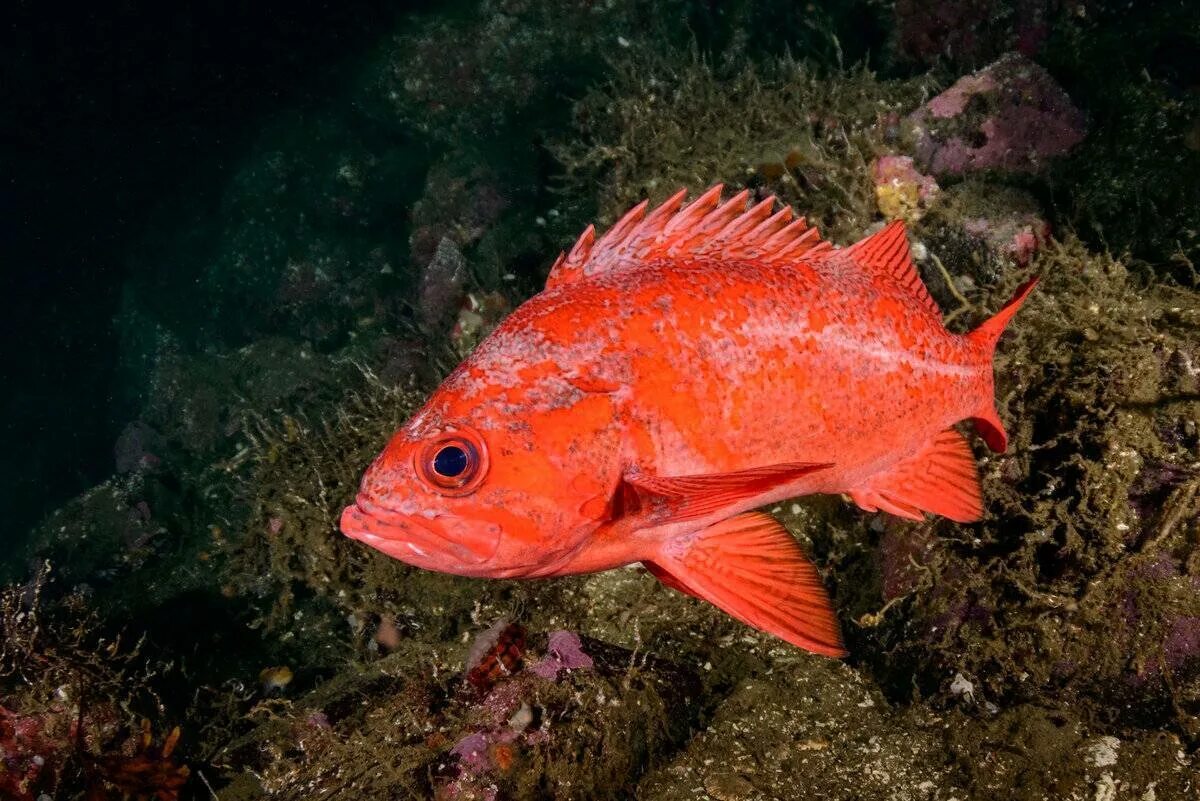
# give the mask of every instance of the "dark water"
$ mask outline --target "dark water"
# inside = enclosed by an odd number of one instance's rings
[[[792,798],[783,774],[829,798],[1106,797],[1110,784],[1135,798],[1185,798],[1200,781],[1200,550],[1200,294],[1200,9],[1194,3],[1024,0],[608,3],[462,0],[452,3],[111,5],[75,15],[24,2],[9,10],[3,36],[3,387],[4,646],[0,648],[0,797],[208,797],[683,798]],[[837,245],[857,240],[886,218],[906,218],[922,275],[955,331],[976,323],[1030,273],[1044,282],[999,351],[996,389],[1013,447],[984,463],[985,522],[902,526],[823,498],[774,509],[821,566],[851,652],[845,667],[804,657],[630,571],[533,584],[466,581],[409,570],[338,536],[336,515],[386,437],[489,328],[543,285],[551,261],[592,220],[602,229],[638,199],[723,182],[792,204]],[[502,667],[465,672],[471,641]],[[71,718],[92,735],[83,746],[64,733]],[[177,724],[183,736],[173,758],[161,744]],[[545,659],[572,663],[559,681]]]
[[[402,20],[406,4],[360,2],[344,5],[315,4],[299,10],[269,3],[164,4],[146,3],[102,4],[87,14],[60,16],[55,10],[23,2],[6,12],[4,57],[6,114],[4,142],[3,233],[6,282],[4,320],[5,437],[4,518],[14,539],[55,505],[108,476],[112,469],[112,443],[126,420],[138,412],[128,399],[138,390],[120,386],[118,337],[114,323],[138,243],[158,232],[185,229],[213,212],[235,166],[272,116],[288,109],[318,108],[338,94],[361,53]],[[176,271],[181,254],[175,253],[163,271]]]

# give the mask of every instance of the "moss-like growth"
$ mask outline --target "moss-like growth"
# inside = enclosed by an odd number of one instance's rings
[[[645,196],[658,200],[685,186],[696,192],[718,181],[778,195],[820,227],[825,237],[842,242],[860,235],[877,213],[870,164],[898,134],[899,115],[919,102],[922,81],[882,82],[865,70],[827,75],[789,58],[754,67],[739,62],[715,66],[694,56],[689,61],[655,57],[618,65],[615,78],[605,90],[592,92],[576,106],[579,139],[557,144],[555,152],[566,168],[567,186],[581,192],[599,181],[598,203],[601,220],[609,222]]]
[[[228,767],[230,784],[221,797],[252,798],[265,794],[278,799],[338,798],[349,792],[366,798],[429,798],[600,799],[626,797],[632,788],[631,780],[687,735],[697,708],[694,678],[665,662],[645,659],[619,648],[584,641],[594,666],[566,672],[554,680],[525,667],[483,689],[465,683],[457,649],[449,652],[411,644],[366,668],[346,672],[294,703],[259,710],[266,722],[226,748],[217,761]]]

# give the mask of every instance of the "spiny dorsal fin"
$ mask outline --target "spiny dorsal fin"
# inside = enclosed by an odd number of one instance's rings
[[[848,247],[844,252],[853,258],[855,262],[875,275],[889,276],[940,318],[941,311],[929,293],[918,273],[912,260],[905,228],[903,221],[897,220],[889,224],[880,231]]]
[[[723,185],[717,184],[686,206],[682,206],[687,191],[682,189],[647,215],[648,201],[643,201],[629,211],[597,242],[593,225],[586,229],[569,253],[561,254],[552,268],[546,286],[551,288],[583,277],[648,263],[704,259],[729,262],[753,260],[760,264],[790,263],[827,251],[831,247],[801,218],[795,218],[789,206],[774,212],[776,198],[771,196],[747,209],[749,191],[743,190],[724,202],[720,201]]]

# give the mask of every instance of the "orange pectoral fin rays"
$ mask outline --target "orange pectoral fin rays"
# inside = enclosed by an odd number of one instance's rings
[[[730,518],[684,538],[666,543],[648,569],[665,584],[707,601],[741,621],[814,653],[836,657],[846,656],[836,618],[818,572],[789,533],[777,521],[763,513],[752,512]]]
[[[639,510],[658,514],[655,522],[659,524],[697,519],[721,512],[743,502],[758,498],[779,487],[788,485],[809,474],[833,466],[829,464],[799,463],[783,463],[727,473],[671,477],[650,476],[637,471],[628,473],[623,481],[628,512],[633,510],[628,508],[629,500],[635,501]],[[635,498],[629,499],[629,488],[633,489]]]
[[[849,493],[855,503],[866,511],[884,511],[908,519],[923,520],[923,512],[938,514],[959,522],[974,522],[982,517],[982,497],[974,457],[967,441],[959,432],[949,429],[942,432],[920,453],[893,466],[891,470],[872,477],[867,485]]]

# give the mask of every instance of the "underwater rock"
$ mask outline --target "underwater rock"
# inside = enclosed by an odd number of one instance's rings
[[[448,327],[463,298],[463,292],[468,272],[467,264],[460,249],[450,237],[443,235],[433,256],[422,271],[418,292],[418,318],[427,331],[439,333]]]
[[[947,312],[962,304],[957,296],[976,288],[994,286],[1002,277],[1027,266],[1037,252],[1049,242],[1050,227],[1033,196],[1023,190],[970,180],[943,191],[916,228],[916,233],[929,252],[940,260],[957,285],[952,290],[947,284],[947,275],[938,269],[923,269],[922,275],[932,294]]]
[[[1050,0],[899,0],[895,3],[894,14],[898,49],[903,56],[929,66],[943,59],[960,66],[974,67],[1011,49],[1030,57],[1036,55],[1049,33],[1049,17],[1058,5]]]
[[[103,602],[116,604],[117,600],[108,591],[134,600],[137,594],[153,594],[159,587],[159,581],[151,580],[133,593],[121,585],[131,575],[156,562],[171,536],[170,523],[180,506],[181,499],[160,476],[135,473],[125,479],[112,479],[87,491],[56,510],[34,531],[29,547],[31,557],[38,562],[48,560],[56,569],[56,580],[68,587],[86,585],[92,591],[105,591]]]
[[[932,533],[923,528],[914,529],[896,521],[886,521],[879,545],[882,599],[886,602],[902,598],[918,588],[922,577],[931,575],[927,565],[935,545]]]
[[[716,798],[730,801],[771,798],[875,799],[901,801],[963,797],[937,727],[923,723],[902,711],[892,709],[875,688],[844,663],[795,653],[777,658],[770,674],[744,678],[716,708],[707,727],[670,763],[650,773],[639,785],[637,797],[649,801]]]
[[[149,393],[141,418],[161,433],[169,453],[188,466],[228,454],[242,440],[247,417],[300,406],[327,392],[335,391],[355,368],[303,342],[280,337],[264,338],[230,353],[203,353],[190,355],[174,352],[163,354],[151,374]]]
[[[793,59],[766,60],[728,73],[698,59],[641,54],[618,73],[611,86],[586,96],[575,105],[577,132],[553,144],[554,155],[565,165],[567,186],[581,196],[598,196],[598,224],[612,220],[645,197],[657,202],[681,186],[699,192],[716,181],[724,181],[728,191],[748,185],[760,198],[772,194],[796,209],[831,242],[848,242],[860,238],[877,218],[877,197],[871,167],[893,136],[897,114],[920,103],[923,80],[884,82],[864,71],[825,74]]]
[[[153,427],[140,420],[135,420],[126,425],[120,434],[114,446],[114,463],[117,474],[125,474],[141,469],[152,469],[160,464],[163,447],[162,437]]]
[[[938,176],[958,176],[982,172],[1033,174],[1043,172],[1051,159],[1066,154],[1085,137],[1084,115],[1072,104],[1070,98],[1042,67],[1013,52],[978,72],[966,76],[908,116],[905,124],[914,142],[914,156],[919,167]]]
[[[378,337],[373,343],[371,363],[380,381],[387,386],[409,388],[419,385],[425,385],[433,381],[435,368],[427,352],[428,346],[415,336],[406,337],[386,335]]]
[[[1166,732],[1130,730],[1119,737],[1097,730],[1097,723],[1068,704],[1050,702],[1042,705],[1023,704],[984,715],[952,714],[945,719],[946,747],[959,767],[969,799],[1005,798],[1015,801],[1041,801],[1045,799],[1182,799],[1188,796],[1195,781],[1196,761],[1177,736]]]
[[[1146,465],[1194,463],[1190,440],[1175,435],[1183,422],[1200,415],[1198,394],[1167,391],[1178,351],[1187,352],[1200,331],[1200,317],[1191,291],[1165,286],[1141,287],[1118,261],[1087,253],[1077,241],[1046,246],[1032,265],[1044,280],[997,351],[997,398],[1012,439],[1008,452],[980,462],[989,519],[969,528],[930,520],[913,536],[933,543],[921,558],[933,581],[902,584],[911,594],[852,648],[885,686],[904,698],[916,691],[936,704],[958,704],[950,686],[957,673],[971,681],[978,703],[1011,704],[1055,697],[1136,726],[1159,726],[1170,719],[1189,732],[1200,702],[1200,661],[1194,657],[1192,619],[1200,616],[1196,538],[1200,509],[1197,476],[1173,473],[1151,509],[1145,509]],[[1020,276],[1006,275],[986,296],[992,309],[1007,295]]]
[[[499,676],[482,693],[464,674],[426,646],[404,642],[397,651],[362,669],[345,672],[298,700],[286,719],[272,719],[227,746],[220,763],[238,766],[263,791],[277,798],[317,798],[352,784],[362,798],[418,798],[609,799],[684,741],[699,712],[696,676],[678,666],[580,636],[579,649],[593,660],[592,668],[563,671],[555,681],[525,667]],[[531,634],[532,664],[540,664],[548,654],[549,637]],[[502,645],[512,624],[507,623],[481,640]],[[570,650],[560,631],[556,638],[561,655]],[[319,714],[320,726],[308,723]]]
[[[432,166],[426,177],[423,194],[412,206],[412,232],[409,238],[409,258],[414,265],[430,264],[436,257],[443,241],[448,238],[459,248],[467,248],[475,244],[497,222],[510,203],[503,197],[496,175],[481,163],[484,158],[477,154],[457,152]]]

